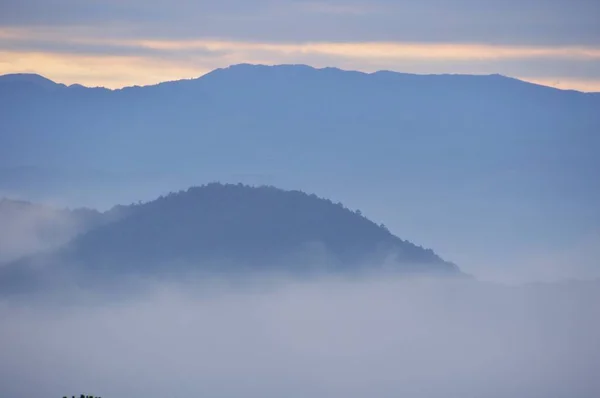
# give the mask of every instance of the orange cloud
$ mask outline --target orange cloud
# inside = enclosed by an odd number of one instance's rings
[[[178,51],[200,49],[215,51],[260,51],[287,54],[316,54],[338,56],[353,58],[369,58],[390,59],[397,58],[457,60],[482,59],[530,58],[547,57],[559,58],[600,59],[600,49],[581,47],[525,47],[466,44],[409,43],[375,42],[339,43],[328,42],[308,43],[265,43],[210,40],[128,40],[121,44],[134,45],[144,48]]]
[[[180,65],[179,63],[141,57],[113,56],[95,56],[71,54],[60,54],[37,52],[16,53],[0,51],[0,74],[15,73],[38,73],[58,82],[69,84],[79,83],[91,87],[100,86],[110,88],[120,88],[125,86],[154,84],[159,82],[199,76],[208,72],[209,70],[187,65]]]
[[[195,77],[215,68],[243,62],[268,64],[289,63],[306,63],[318,66],[334,66],[370,72],[380,69],[394,69],[401,66],[404,72],[431,73],[431,68],[423,71],[423,64],[437,65],[441,70],[445,62],[494,61],[543,58],[579,61],[600,61],[600,48],[571,46],[561,47],[504,46],[497,45],[469,44],[370,42],[334,43],[330,42],[290,43],[255,42],[209,39],[179,40],[107,37],[80,28],[75,33],[55,29],[0,29],[0,73],[23,72],[36,72],[65,83],[77,82],[88,85],[99,85],[113,88],[136,84],[141,85],[176,79]],[[527,80],[542,84],[585,91],[600,91],[597,81],[570,78],[546,79],[528,75]],[[76,44],[80,50],[51,50],[57,45]],[[107,55],[84,51],[86,47],[93,48],[100,45]],[[38,43],[39,48],[29,51],[19,48],[31,48],[32,43]],[[477,70],[462,69],[460,73],[482,73]],[[2,50],[2,42],[11,44],[11,49]],[[446,70],[452,74],[458,71]]]
[[[600,92],[600,80],[586,79],[575,79],[567,77],[541,78],[531,77],[518,77],[522,80],[537,84],[565,90],[574,90],[586,92]]]

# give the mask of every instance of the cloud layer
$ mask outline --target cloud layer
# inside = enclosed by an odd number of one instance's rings
[[[0,23],[5,26],[83,26],[120,27],[128,30],[130,35],[178,38],[215,37],[238,40],[242,38],[255,41],[382,41],[463,43],[477,41],[493,44],[536,45],[600,45],[600,31],[596,21],[600,6],[593,0],[552,0],[531,0],[525,3],[512,1],[503,2],[467,0],[449,2],[441,0],[426,0],[417,2],[405,0],[283,0],[232,0],[220,1],[112,0],[82,2],[75,0],[27,0],[13,3],[3,2]]]
[[[594,371],[600,366],[598,307],[598,290],[591,286],[507,288],[456,282],[387,280],[324,280],[307,283],[286,283],[227,286],[217,283],[196,285],[191,289],[160,283],[138,296],[122,299],[80,295],[68,305],[46,298],[43,303],[0,301],[0,378],[0,394],[17,398],[41,394],[58,396],[83,393],[112,397],[210,396],[215,397],[259,396],[264,397],[386,397],[397,396],[428,397],[597,397],[600,387]]]
[[[332,66],[365,71],[384,69],[418,73],[500,73],[557,86],[592,91],[600,90],[600,32],[594,16],[600,14],[600,8],[595,1],[532,1],[522,4],[462,0],[453,2],[431,0],[419,2],[397,1],[271,1],[265,0],[212,2],[179,0],[175,2],[158,1],[144,2],[135,0],[82,2],[72,0],[28,1],[0,5],[0,73],[27,71],[41,73],[62,82],[117,87],[199,76],[215,68],[237,63],[305,63],[317,66]],[[118,73],[111,73],[107,65],[113,65]]]

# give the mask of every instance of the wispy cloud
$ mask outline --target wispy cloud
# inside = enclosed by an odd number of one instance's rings
[[[5,43],[15,43],[24,44],[33,40],[44,40],[48,43],[55,42],[94,45],[109,45],[117,48],[125,46],[159,50],[186,51],[203,49],[210,51],[261,51],[286,54],[323,54],[356,58],[403,58],[436,59],[495,59],[518,58],[559,58],[600,60],[600,47],[588,46],[518,46],[465,43],[395,42],[390,41],[354,42],[313,41],[305,42],[270,42],[231,40],[223,40],[208,38],[178,40],[143,38],[132,39],[124,38],[108,38],[73,35],[61,29],[44,30],[8,29],[0,29],[0,39]]]
[[[305,63],[317,66],[333,66],[370,72],[383,69],[417,73],[502,73],[517,77],[524,76],[529,80],[564,88],[594,91],[599,88],[600,68],[592,66],[600,62],[600,48],[591,46],[515,46],[474,43],[362,42],[336,42],[326,41],[304,42],[271,42],[232,40],[213,38],[183,39],[178,40],[155,38],[125,38],[118,36],[101,36],[97,32],[82,28],[75,34],[70,30],[41,28],[37,29],[7,28],[0,30],[0,73],[25,72],[36,72],[62,82],[117,87],[138,84],[150,84],[173,79],[196,77],[216,68],[244,62],[269,64],[288,63]],[[563,76],[561,72],[575,70],[572,65],[591,64],[590,70],[598,73],[584,76]],[[530,62],[538,62],[537,68],[546,70],[544,74],[536,76],[527,66]],[[562,66],[562,70],[541,67],[540,63]],[[503,69],[506,63],[512,63],[512,67]],[[513,66],[517,62],[521,63],[521,68]]]
[[[118,0],[89,1],[71,0],[21,0],[0,3],[0,26],[29,27],[58,26],[62,27],[93,26],[105,29],[105,33],[117,25],[124,26],[144,36],[153,34],[171,38],[220,37],[230,40],[285,41],[301,42],[306,41],[392,41],[464,43],[476,40],[485,43],[524,45],[531,44],[554,45],[600,44],[599,25],[596,18],[600,10],[600,3],[593,0],[528,0],[517,5],[512,1],[479,0],[456,0],[451,2],[440,0],[278,0],[223,0],[219,1],[199,0]]]
[[[123,41],[128,45],[136,44],[143,48],[170,50],[183,50],[206,49],[212,51],[259,51],[286,54],[321,54],[352,58],[385,59],[431,59],[435,60],[462,59],[483,59],[530,58],[545,57],[591,59],[600,59],[600,48],[572,47],[523,47],[468,44],[405,43],[385,42],[364,42],[346,43],[324,42],[300,43],[269,43],[241,42],[213,40],[192,40],[180,41],[158,40]]]

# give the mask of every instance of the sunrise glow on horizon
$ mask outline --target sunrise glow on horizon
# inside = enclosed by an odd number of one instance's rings
[[[36,73],[61,83],[114,88],[199,77],[215,69],[242,63],[274,65],[279,64],[304,64],[316,67],[330,67],[367,72],[382,70],[421,74],[499,74],[552,87],[590,92],[600,91],[600,44],[592,16],[593,4],[557,2],[546,6],[542,12],[533,5],[519,9],[500,5],[492,14],[487,7],[462,4],[437,6],[441,14],[422,14],[432,7],[408,2],[366,1],[284,1],[275,3],[258,0],[247,2],[230,1],[225,5],[207,2],[173,4],[160,0],[141,3],[135,0],[98,2],[93,6],[72,0],[60,0],[29,7],[24,4],[3,4],[0,14],[0,74],[19,73]]]

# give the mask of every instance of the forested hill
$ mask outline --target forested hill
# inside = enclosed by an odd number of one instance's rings
[[[26,258],[7,266],[22,277],[33,264],[45,263],[45,270],[68,268],[83,272],[92,271],[109,277],[133,273],[151,275],[166,272],[196,271],[203,272],[273,271],[287,273],[321,270],[335,272],[374,271],[383,269],[404,272],[459,274],[457,266],[443,260],[431,250],[422,248],[391,234],[388,229],[367,219],[358,211],[351,211],[340,204],[298,191],[285,191],[276,188],[214,183],[170,194],[150,202],[119,208],[121,217],[78,236],[59,250],[30,258]]]

